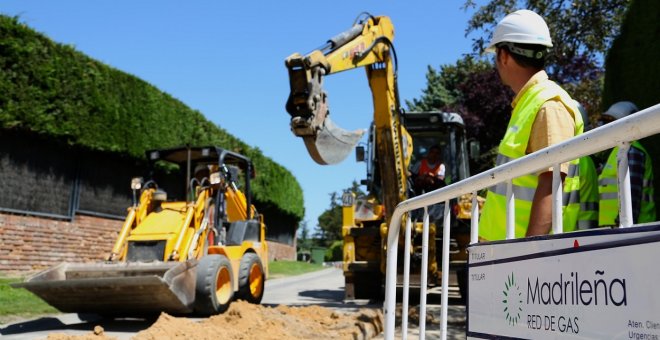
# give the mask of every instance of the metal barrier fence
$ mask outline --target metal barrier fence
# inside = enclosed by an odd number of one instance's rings
[[[471,244],[478,242],[478,205],[476,201],[476,191],[504,182],[507,184],[507,203],[506,236],[508,240],[514,238],[514,197],[512,187],[512,179],[553,166],[553,234],[562,233],[562,184],[560,179],[559,164],[618,146],[620,148],[617,157],[618,171],[620,227],[632,227],[632,210],[627,152],[632,141],[660,133],[660,103],[629,116],[575,137],[569,140],[499,166],[448,186],[402,202],[395,209],[388,230],[386,280],[384,312],[385,318],[385,340],[394,340],[395,329],[397,274],[397,256],[401,222],[406,216],[405,236],[401,331],[403,340],[407,338],[408,319],[408,302],[410,257],[411,211],[422,208],[425,212],[423,222],[421,283],[427,282],[429,223],[427,206],[445,201],[445,212],[443,222],[443,230],[442,263],[441,338],[446,340],[447,328],[449,257],[450,224],[449,201],[467,193],[473,193],[471,229]],[[425,338],[426,284],[422,284],[420,292],[419,333],[420,340]]]

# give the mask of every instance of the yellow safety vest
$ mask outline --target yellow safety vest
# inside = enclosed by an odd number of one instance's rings
[[[604,168],[598,179],[599,183],[598,189],[600,198],[599,205],[599,217],[598,222],[599,226],[604,226],[615,225],[619,212],[617,172],[617,155],[619,148],[615,147],[611,152]],[[652,162],[648,153],[642,145],[638,142],[634,141],[631,146],[641,150],[645,155],[644,173],[643,178],[641,206],[638,220],[633,223],[641,223],[652,222],[656,220],[656,210],[654,200],[653,173],[652,166]]]
[[[560,87],[552,81],[545,79],[525,90],[522,94],[512,113],[506,133],[499,146],[496,165],[500,165],[526,155],[526,151],[533,123],[540,108],[547,101],[553,99],[560,100],[573,116],[575,120],[575,135],[581,134],[584,126],[579,112],[570,96]],[[500,240],[506,237],[506,183],[500,183],[488,189],[486,200],[479,222],[479,236],[488,240]],[[515,237],[520,238],[526,235],[533,198],[538,184],[538,177],[535,173],[513,179],[512,185],[515,198]],[[567,199],[569,194],[579,190],[579,178],[577,174],[578,159],[569,164],[569,171],[564,182],[564,198]],[[570,212],[576,216],[579,210],[579,203],[575,202],[571,207]]]
[[[585,156],[579,159],[579,175],[580,183],[578,196],[570,195],[568,200],[569,206],[575,202],[579,202],[579,212],[577,216],[577,220],[572,219],[573,215],[564,213],[564,231],[571,231],[577,229],[584,230],[598,227],[598,206],[599,202],[598,187],[598,180],[595,166],[591,156]]]

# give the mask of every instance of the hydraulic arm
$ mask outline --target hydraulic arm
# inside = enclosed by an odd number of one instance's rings
[[[389,183],[383,190],[383,200],[387,217],[392,212],[397,203],[405,199],[407,186],[406,171],[410,158],[412,141],[400,122],[400,113],[396,82],[395,62],[396,58],[392,43],[394,36],[394,29],[389,17],[368,15],[363,20],[359,20],[348,30],[328,40],[326,44],[304,56],[294,53],[286,59],[290,82],[290,94],[285,107],[291,116],[291,129],[296,136],[302,137],[311,157],[319,164],[334,164],[344,160],[363,135],[364,130],[348,131],[337,126],[331,121],[327,95],[323,88],[323,77],[336,73],[361,67],[365,68],[373,98],[376,138],[380,175],[383,183]]]

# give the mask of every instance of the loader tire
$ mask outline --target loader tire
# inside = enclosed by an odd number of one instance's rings
[[[261,302],[264,292],[265,277],[262,264],[257,254],[253,253],[246,253],[241,259],[239,271],[239,285],[238,298],[254,304],[258,304]]]
[[[207,316],[222,313],[227,310],[233,297],[233,281],[231,265],[226,256],[214,254],[205,256],[200,259],[197,270],[194,310],[198,314]]]

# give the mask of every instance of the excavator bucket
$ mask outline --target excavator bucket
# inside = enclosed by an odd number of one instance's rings
[[[104,315],[144,315],[163,311],[174,314],[191,312],[194,299],[197,260],[185,262],[119,263],[79,264],[64,263],[29,277],[25,282],[12,284],[13,287],[25,288],[62,312],[93,313]]]
[[[317,135],[312,137],[303,137],[305,145],[312,159],[319,164],[324,165],[339,163],[345,159],[359,141],[364,132],[363,130],[349,131],[343,129],[337,126],[327,116],[322,127],[317,131]]]
[[[357,144],[364,133],[364,130],[347,131],[341,128],[333,123],[329,116],[329,112],[326,92],[322,89],[324,69],[320,67],[309,68],[300,55],[294,54],[285,61],[289,70],[291,91],[286,104],[286,110],[291,116],[291,130],[297,136],[303,138],[307,150],[314,161],[322,165],[335,164],[344,160]]]

